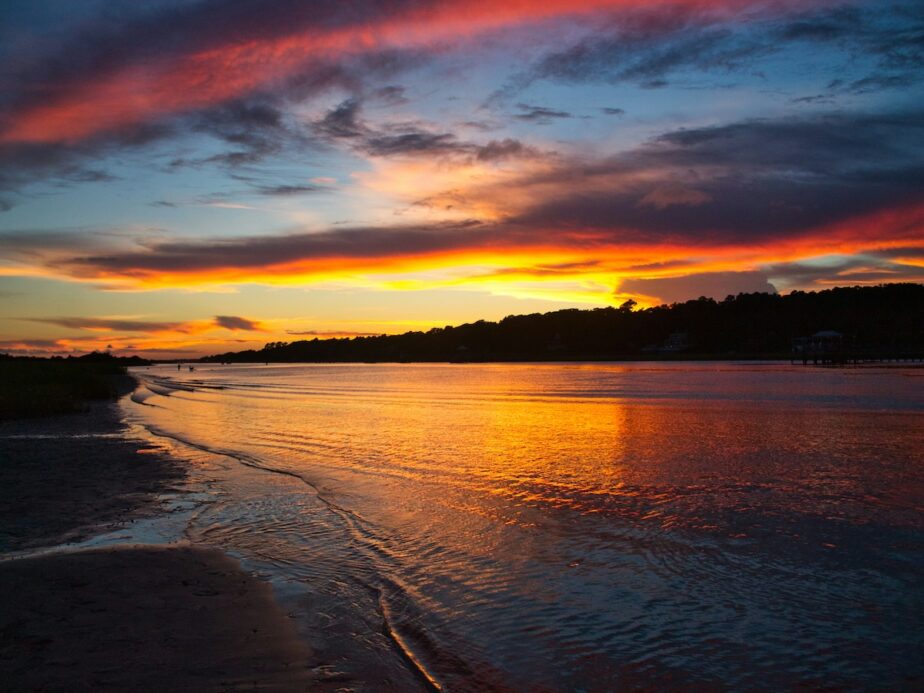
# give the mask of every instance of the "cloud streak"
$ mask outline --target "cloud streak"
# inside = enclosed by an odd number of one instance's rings
[[[665,252],[723,255],[731,251],[771,261],[775,254],[820,252],[829,247],[881,248],[924,245],[924,213],[919,192],[924,186],[924,113],[903,111],[889,114],[842,114],[750,120],[718,126],[678,129],[657,135],[636,148],[594,161],[563,158],[542,161],[485,186],[471,185],[426,202],[451,199],[457,214],[486,207],[495,210],[491,219],[477,218],[416,224],[339,227],[272,235],[195,240],[147,239],[142,246],[107,247],[103,236],[91,242],[85,234],[38,235],[33,231],[0,235],[0,243],[22,262],[74,278],[148,286],[257,280],[274,284],[272,277],[300,278],[401,271],[430,263],[470,262],[511,252],[549,257],[560,254],[560,262],[586,261],[594,252],[604,257],[646,253],[649,259]],[[340,106],[330,113],[352,110],[346,130],[351,141],[364,142],[371,137],[353,109]],[[492,142],[492,148],[520,153],[520,142]]]
[[[388,123],[375,127],[367,123],[362,116],[363,103],[359,98],[349,98],[331,109],[312,125],[317,136],[331,143],[345,143],[355,151],[371,157],[381,158],[400,157],[449,158],[466,160],[495,161],[517,158],[531,158],[541,155],[537,150],[516,139],[491,140],[483,144],[474,143],[461,140],[451,133],[428,129],[421,124],[404,122]]]
[[[148,321],[119,318],[93,317],[43,317],[23,318],[28,321],[72,329],[111,332],[124,332],[158,334],[170,333],[187,334],[198,334],[218,328],[233,331],[263,331],[263,327],[257,321],[237,316],[222,316],[214,316],[213,321],[191,321],[187,322],[167,321]]]
[[[301,72],[338,60],[398,49],[426,49],[505,27],[602,12],[633,10],[643,7],[677,10],[711,8],[727,10],[741,4],[716,0],[663,0],[655,3],[638,0],[516,1],[501,5],[483,0],[361,2],[310,4],[284,0],[256,5],[238,0],[211,1],[159,13],[119,29],[80,36],[77,51],[50,58],[21,76],[22,83],[34,86],[8,97],[7,113],[0,128],[0,143],[75,142],[101,133],[115,131],[179,113],[186,113],[230,102],[291,80]]]
[[[918,2],[894,1],[861,6],[850,3],[806,4],[798,15],[781,14],[753,4],[730,21],[727,13],[691,13],[663,12],[663,8],[640,8],[615,17],[604,29],[576,41],[570,47],[550,51],[504,90],[510,95],[536,81],[629,83],[652,88],[665,87],[671,79],[707,74],[728,74],[747,69],[785,50],[806,47],[837,50],[849,61],[870,63],[868,76],[846,83],[840,80],[829,85],[829,90],[859,93],[906,86],[921,81],[920,71],[924,63],[920,39],[924,26],[924,12]]]
[[[216,326],[235,331],[262,331],[260,324],[256,321],[237,316],[231,316],[221,315],[215,317],[214,321]]]

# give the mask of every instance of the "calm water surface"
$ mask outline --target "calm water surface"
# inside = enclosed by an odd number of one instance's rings
[[[611,690],[617,688],[749,689],[812,688],[911,688],[924,683],[924,369],[819,369],[762,364],[500,364],[496,365],[345,365],[199,366],[194,373],[164,366],[136,371],[144,383],[125,406],[132,421],[189,458],[208,499],[187,530],[189,537],[231,550],[276,581],[318,654],[317,673],[351,690],[443,687],[452,690]]]

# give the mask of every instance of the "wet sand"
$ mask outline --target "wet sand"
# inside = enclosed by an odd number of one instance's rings
[[[175,490],[183,481],[185,472],[180,463],[152,449],[144,441],[127,438],[116,402],[88,402],[86,412],[0,422],[0,553],[77,541],[104,531],[117,529],[134,519],[159,512],[161,494]],[[127,376],[119,379],[119,392],[124,395],[134,388],[134,380]]]
[[[108,690],[159,691],[267,690],[292,691],[310,688],[310,651],[297,638],[294,624],[274,603],[270,586],[242,572],[236,562],[217,551],[198,548],[139,546],[87,551],[0,562],[0,679],[8,691],[47,690],[87,691]]]
[[[214,691],[237,690],[290,691],[307,690],[311,681],[311,651],[296,635],[294,622],[274,603],[270,586],[243,571],[236,561],[215,550],[185,545],[117,547],[78,551],[62,545],[112,530],[162,510],[162,495],[181,487],[185,473],[180,463],[127,436],[115,402],[95,402],[82,413],[0,423],[0,687],[6,691]],[[53,546],[48,554],[18,559],[22,551]],[[135,381],[125,377],[119,385],[123,394],[131,391]]]

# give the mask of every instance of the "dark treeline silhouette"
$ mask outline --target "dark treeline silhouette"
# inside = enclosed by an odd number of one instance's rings
[[[38,416],[79,411],[83,409],[88,401],[115,397],[119,393],[118,378],[125,375],[125,367],[151,363],[137,357],[115,357],[108,353],[95,352],[79,357],[74,356],[45,358],[27,357],[16,357],[0,353],[0,420],[5,419]]]
[[[498,322],[478,321],[474,323],[397,335],[270,343],[262,349],[220,354],[202,360],[214,362],[317,362],[591,360],[652,358],[787,358],[791,352],[793,339],[823,330],[842,332],[845,343],[853,348],[885,354],[924,353],[924,285],[905,283],[868,287],[836,288],[815,292],[796,291],[786,295],[762,293],[740,294],[718,301],[707,298],[637,310],[631,300],[618,308],[570,309],[541,314],[510,316]]]

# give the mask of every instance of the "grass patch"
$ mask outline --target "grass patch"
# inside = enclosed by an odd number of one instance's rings
[[[117,395],[116,376],[125,374],[125,360],[105,354],[90,354],[79,358],[53,358],[49,359],[0,357],[0,419],[24,418],[83,411],[89,401],[111,399]]]

